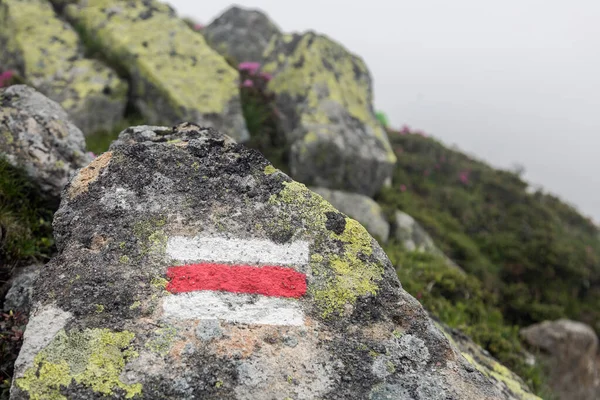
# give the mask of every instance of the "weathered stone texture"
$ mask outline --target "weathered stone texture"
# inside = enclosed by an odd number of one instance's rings
[[[5,157],[13,166],[25,169],[42,190],[52,197],[58,199],[71,174],[89,162],[91,157],[86,153],[84,137],[82,133],[70,120],[66,113],[59,104],[47,98],[32,88],[24,85],[14,85],[4,89],[0,89],[0,157]]]
[[[241,141],[249,137],[242,114],[239,93],[239,77],[237,71],[228,65],[224,58],[209,47],[202,36],[192,31],[175,13],[168,5],[157,1],[145,0],[128,1],[124,0],[82,0],[65,8],[66,15],[97,47],[104,56],[130,76],[133,101],[148,124],[175,124],[185,121],[193,121],[205,126],[215,127]]]
[[[203,34],[209,44],[214,49],[222,55],[231,59],[237,62],[263,62],[263,54],[273,35],[281,35],[279,28],[262,12],[258,10],[248,9],[237,6],[233,6],[226,11],[203,29]]]
[[[372,104],[373,100],[371,77],[363,60],[352,54],[341,45],[324,36],[310,32],[300,35],[296,34],[274,37],[265,52],[266,62],[263,71],[274,75],[267,88],[276,94],[276,103],[281,113],[281,126],[290,145],[290,171],[294,178],[307,184],[349,191],[371,196],[377,192],[391,176],[396,159],[384,129],[376,117]]]
[[[76,32],[56,15],[50,3],[44,0],[1,0],[0,5],[0,64],[3,68],[17,71],[28,83],[53,100],[59,102],[79,128],[86,134],[97,130],[110,128],[122,120],[127,100],[128,85],[115,72],[99,61],[83,58],[82,44]]]

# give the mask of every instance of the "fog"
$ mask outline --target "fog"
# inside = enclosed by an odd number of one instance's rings
[[[363,58],[369,67],[374,80],[375,107],[387,114],[392,125],[399,127],[404,124],[421,129],[449,145],[455,144],[464,151],[497,167],[509,168],[518,163],[525,167],[525,180],[559,196],[596,221],[600,221],[600,160],[598,153],[600,137],[600,3],[596,0],[505,0],[501,2],[474,0],[430,0],[410,1],[376,0],[355,2],[326,0],[281,1],[269,0],[237,1],[242,6],[262,9],[284,31],[303,31],[311,29],[329,36]],[[227,1],[170,0],[179,14],[207,24],[232,4]]]

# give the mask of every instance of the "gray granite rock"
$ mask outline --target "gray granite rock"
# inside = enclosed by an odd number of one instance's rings
[[[429,318],[421,305],[402,288],[393,267],[380,246],[359,223],[341,213],[325,200],[273,167],[259,154],[211,130],[184,123],[173,130],[147,127],[126,130],[122,139],[80,171],[68,184],[53,223],[58,253],[43,270],[35,288],[33,311],[16,365],[11,399],[54,398],[83,399],[112,398],[339,399],[397,398],[402,399],[517,399],[510,391],[502,391],[464,359]]]

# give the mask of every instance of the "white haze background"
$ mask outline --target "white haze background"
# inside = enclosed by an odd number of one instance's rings
[[[497,167],[511,168],[518,163],[525,167],[525,179],[559,196],[600,223],[600,111],[600,2],[596,0],[453,0],[428,0],[410,1],[386,0],[354,1],[314,0],[290,1],[263,0],[240,1],[239,6],[262,9],[285,32],[312,30],[328,35],[365,60],[374,79],[375,107],[387,114],[392,125],[398,127],[404,124],[421,129],[450,145],[455,144],[464,151]],[[189,16],[207,25],[233,3],[225,0],[198,1],[192,0],[169,0],[181,16]]]

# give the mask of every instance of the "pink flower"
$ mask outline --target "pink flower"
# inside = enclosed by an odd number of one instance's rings
[[[424,131],[420,130],[419,130],[414,133],[423,137],[427,137],[427,135]]]
[[[243,87],[253,87],[253,81],[249,79],[246,79],[242,84]]]
[[[256,72],[260,67],[260,63],[256,62],[243,62],[238,65],[239,72],[240,71],[246,71],[250,73],[251,74],[255,74]]]
[[[195,31],[199,31],[203,30],[205,26],[204,25],[200,23],[197,23],[193,25],[193,30]]]
[[[430,175],[430,170],[428,169],[427,168],[424,172],[424,176],[426,176],[426,177]]]
[[[401,186],[400,184],[400,188],[401,192],[405,192],[407,189],[406,185],[402,184]]]
[[[468,184],[469,183],[469,179],[470,171],[468,170],[464,170],[466,171],[461,171],[459,174],[459,178],[462,183],[464,184]]]
[[[272,79],[272,75],[268,73],[264,72],[261,72],[260,75],[261,78],[268,82],[269,81]]]
[[[6,71],[0,74],[0,88],[5,86],[13,77],[14,76],[14,72],[9,70],[10,71]]]
[[[88,155],[93,159],[97,157],[93,152],[88,152]]]
[[[400,134],[402,134],[402,135],[410,133],[410,129],[408,125],[403,125],[401,129]]]

